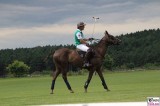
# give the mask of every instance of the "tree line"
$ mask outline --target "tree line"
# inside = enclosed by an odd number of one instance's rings
[[[121,35],[118,37],[122,40],[122,44],[121,44],[118,46],[110,47],[108,51],[108,53],[113,59],[115,63],[114,64],[115,66],[132,65],[135,67],[140,67],[145,65],[148,64],[160,65],[160,57],[159,59],[160,53],[160,29],[158,28],[159,29],[154,29],[146,30],[138,32],[122,35]]]
[[[114,68],[115,67],[120,67],[125,66],[130,68],[139,67],[143,66],[147,64],[153,64],[159,66],[160,64],[160,57],[159,59],[160,53],[160,30],[159,28],[157,29],[153,29],[135,32],[135,33],[126,34],[117,36],[118,38],[122,40],[121,44],[117,46],[111,46],[108,48],[106,57],[104,60],[104,67],[110,69]],[[51,54],[56,50],[63,47],[72,49],[76,49],[74,45],[49,45],[45,46],[42,46],[44,47],[39,46],[32,48],[24,48],[8,49],[4,49],[0,50],[0,77],[5,76],[9,73],[8,72],[7,69],[9,65],[13,63],[15,60],[23,62],[28,66],[29,66],[29,71],[28,73],[30,74],[36,71],[50,70],[54,68],[54,64],[52,60]]]

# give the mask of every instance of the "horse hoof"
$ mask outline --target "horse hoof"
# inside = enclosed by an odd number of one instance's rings
[[[74,91],[72,90],[70,90],[70,93],[74,93]]]
[[[74,93],[74,91],[69,92],[72,93]]]
[[[87,89],[85,89],[85,93],[87,93]]]
[[[52,90],[50,94],[53,94],[53,92]]]
[[[111,90],[108,89],[105,91],[109,92]]]

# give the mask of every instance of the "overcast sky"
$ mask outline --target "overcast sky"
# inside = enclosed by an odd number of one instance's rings
[[[74,33],[76,29],[76,24],[81,21],[85,22],[87,24],[84,31],[86,38],[93,37],[98,38],[102,38],[104,35],[104,31],[108,30],[109,33],[113,35],[117,35],[129,33],[139,31],[146,29],[155,29],[160,28],[160,0],[0,0],[0,49],[15,48],[20,48],[42,46],[49,45],[70,44],[74,44]],[[95,22],[93,16],[101,18]],[[94,23],[95,25],[94,35],[92,35],[93,31]]]

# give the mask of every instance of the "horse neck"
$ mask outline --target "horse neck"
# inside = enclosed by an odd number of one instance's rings
[[[102,38],[99,43],[98,43],[96,47],[96,51],[102,56],[100,57],[104,57],[106,53],[108,45],[107,47],[107,41],[106,40]]]

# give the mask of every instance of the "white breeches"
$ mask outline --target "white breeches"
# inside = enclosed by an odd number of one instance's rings
[[[90,48],[88,47],[84,44],[80,44],[76,46],[76,48],[81,50],[85,52],[88,52],[86,51]]]

